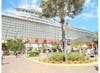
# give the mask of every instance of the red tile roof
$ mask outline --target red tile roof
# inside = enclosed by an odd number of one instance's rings
[[[46,42],[46,43],[50,44],[48,43],[59,43],[59,40],[56,40],[46,39]],[[36,38],[33,38],[29,40],[29,43],[36,43]],[[45,39],[39,38],[38,39],[38,43],[44,43],[44,41]]]
[[[38,38],[38,43],[44,43],[44,40],[40,38]]]
[[[33,38],[29,40],[29,43],[35,43],[35,40],[37,39]]]

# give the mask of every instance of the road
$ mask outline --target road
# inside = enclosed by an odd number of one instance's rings
[[[98,65],[84,66],[80,66],[82,65],[78,66],[60,66],[48,65],[35,62],[32,60],[24,59],[26,58],[22,57],[17,58],[13,56],[7,56],[9,57],[5,57],[5,59],[3,61],[2,68],[2,72],[0,73],[98,73],[98,72],[95,67],[96,66]]]

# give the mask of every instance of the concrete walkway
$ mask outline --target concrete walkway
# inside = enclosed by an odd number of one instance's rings
[[[15,56],[7,56],[9,57],[5,57],[5,59],[3,61],[2,68],[2,72],[0,73],[98,73],[98,71],[97,71],[95,66],[97,66],[97,65],[83,66],[57,66],[44,64],[38,63],[33,61],[33,59],[29,60],[31,59],[26,59],[23,57],[16,58]]]

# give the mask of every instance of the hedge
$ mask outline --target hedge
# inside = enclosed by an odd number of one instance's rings
[[[29,57],[38,56],[39,56],[40,52],[41,51],[28,51],[28,53],[27,53]]]

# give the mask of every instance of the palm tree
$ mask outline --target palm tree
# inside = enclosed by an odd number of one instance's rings
[[[42,0],[40,5],[42,9],[42,13],[39,15],[42,17],[51,18],[56,17],[56,16],[60,18],[61,22],[60,20],[61,25],[62,37],[62,46],[63,44],[62,48],[64,49],[65,52],[65,46],[66,46],[65,42],[66,44],[65,37],[64,24],[64,20],[65,16],[67,16],[73,18],[80,13],[81,13],[81,12],[83,8],[83,6],[85,2],[85,0]]]

